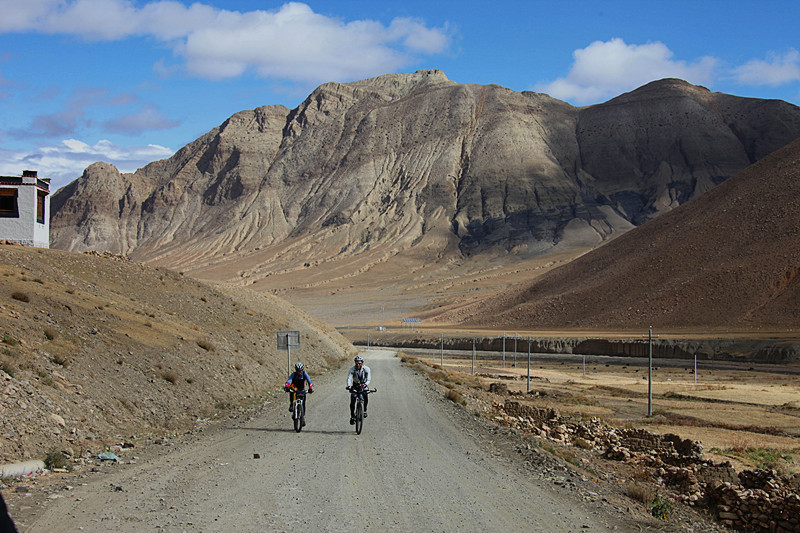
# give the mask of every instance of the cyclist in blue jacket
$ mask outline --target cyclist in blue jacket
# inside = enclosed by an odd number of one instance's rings
[[[308,374],[304,369],[304,364],[298,361],[295,365],[295,371],[289,375],[289,377],[284,386],[284,390],[290,393],[290,398],[289,411],[293,410],[295,391],[303,391],[305,388],[305,383],[308,382],[308,393],[313,393],[313,385]]]

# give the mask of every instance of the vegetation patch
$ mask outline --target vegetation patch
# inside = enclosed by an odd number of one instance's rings
[[[201,339],[197,341],[197,345],[203,349],[207,351],[211,352],[215,350],[215,345],[208,339]]]
[[[16,300],[27,303],[30,302],[30,298],[27,293],[26,293],[19,291],[16,291],[12,292],[11,297]]]
[[[160,375],[163,379],[173,384],[174,384],[179,380],[178,376],[175,372],[169,371],[165,371],[167,372],[162,372]]]
[[[68,460],[68,458],[61,452],[56,450],[52,450],[48,452],[44,459],[45,466],[50,470],[57,468],[62,469],[71,469],[71,465]]]
[[[16,346],[20,344],[18,340],[7,334],[4,334],[3,337],[2,342],[5,344],[12,346]]]

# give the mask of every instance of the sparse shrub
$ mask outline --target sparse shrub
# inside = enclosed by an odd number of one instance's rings
[[[51,359],[52,362],[63,367],[64,367],[68,366],[69,361],[67,357],[61,354],[55,354]]]
[[[626,490],[629,497],[646,505],[649,506],[653,503],[657,493],[654,489],[648,486],[636,483],[631,483],[626,486]]]
[[[13,378],[16,372],[16,368],[8,361],[6,361],[2,360],[4,361],[0,361],[0,370],[1,370],[7,374]]]
[[[669,515],[671,511],[672,507],[671,503],[660,496],[660,494],[656,493],[653,499],[650,510],[651,511],[651,515],[655,517],[656,519],[665,521],[669,519]]]
[[[14,291],[11,295],[12,298],[19,301],[23,302],[28,303],[30,300],[29,296],[25,293],[18,291]]]
[[[465,404],[464,399],[458,391],[453,389],[449,389],[446,394],[446,398],[456,403]]]
[[[73,294],[75,293],[75,289],[71,288],[68,289],[67,288],[65,292],[72,295]]]
[[[36,279],[33,279],[33,281],[40,284],[44,284],[44,281],[38,278],[34,278]]]
[[[747,443],[745,439],[740,437],[735,437],[731,444],[731,450],[733,453],[740,454],[744,453],[748,449]]]
[[[161,373],[161,377],[165,380],[173,384],[174,384],[178,381],[178,377],[176,373],[171,371],[166,371],[168,372],[163,372]]]
[[[442,371],[433,371],[435,372],[431,372],[429,376],[431,380],[438,381],[443,381],[448,379],[448,375],[446,372]]]
[[[210,340],[206,339],[201,339],[197,341],[198,346],[209,352],[215,350],[215,346],[214,345]]]
[[[20,342],[16,339],[7,334],[4,334],[3,337],[2,342],[5,344],[12,346],[16,346],[20,344]]]
[[[188,384],[192,384],[194,382],[193,378],[186,378],[185,380]]]
[[[66,456],[60,451],[53,450],[48,452],[44,460],[45,465],[48,469],[52,470],[55,468],[69,469],[70,465]]]
[[[48,340],[52,340],[56,338],[57,336],[57,331],[53,328],[49,327],[45,327],[43,332],[45,336]]]

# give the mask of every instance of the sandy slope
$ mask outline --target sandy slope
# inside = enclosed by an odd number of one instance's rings
[[[490,443],[474,424],[463,427],[455,408],[387,351],[366,353],[379,392],[373,396],[362,436],[357,436],[347,421],[347,397],[344,387],[345,368],[321,377],[309,402],[307,427],[300,435],[293,432],[283,396],[271,410],[249,422],[214,428],[172,450],[131,465],[121,465],[48,503],[38,516],[16,516],[23,533],[81,531],[89,532],[188,531],[491,531],[576,531],[645,530],[662,526],[623,515],[600,501],[592,502],[575,487],[557,486],[525,474],[490,449]],[[12,516],[21,500],[11,493]]]

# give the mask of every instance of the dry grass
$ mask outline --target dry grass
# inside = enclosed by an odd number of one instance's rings
[[[693,373],[684,368],[659,368],[653,372],[653,417],[647,417],[647,369],[617,366],[589,365],[584,377],[581,364],[540,361],[532,366],[530,391],[538,394],[522,397],[536,406],[557,407],[562,414],[580,417],[598,416],[619,427],[641,428],[658,433],[671,433],[703,443],[706,456],[719,461],[729,460],[739,469],[765,466],[791,472],[800,472],[800,414],[793,404],[800,395],[800,381],[797,376],[784,373],[785,367],[776,367],[776,372],[754,372],[746,370],[702,370],[695,385]],[[510,391],[528,393],[527,370],[525,362],[514,368],[508,362],[504,369],[496,360],[482,361],[477,370],[486,386],[502,376]],[[471,365],[469,359],[446,359],[442,370],[452,375],[467,375]]]
[[[648,506],[651,505],[654,500],[656,493],[656,489],[650,486],[637,483],[629,483],[626,487],[626,491],[629,497]]]

